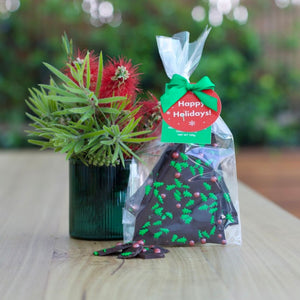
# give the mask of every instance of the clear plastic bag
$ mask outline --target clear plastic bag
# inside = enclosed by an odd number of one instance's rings
[[[195,141],[195,144],[175,144],[161,143],[159,139],[145,146],[142,157],[143,163],[133,160],[130,167],[130,176],[126,203],[123,212],[123,229],[125,242],[143,239],[146,244],[177,246],[192,246],[196,243],[241,244],[241,229],[239,217],[239,207],[237,189],[236,165],[233,136],[220,116],[211,126],[211,144],[201,145],[201,141]],[[175,73],[188,78],[199,63],[205,40],[210,30],[206,29],[199,39],[193,43],[188,42],[189,34],[185,32],[177,34],[171,38],[161,37],[157,38],[159,50],[167,75],[171,78]]]

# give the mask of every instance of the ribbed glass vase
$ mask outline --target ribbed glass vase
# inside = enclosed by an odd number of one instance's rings
[[[69,162],[69,226],[70,236],[74,238],[96,240],[103,240],[122,239],[123,235],[122,216],[122,210],[125,202],[129,173],[129,169],[130,161],[126,161],[125,168],[121,165],[115,167],[111,166],[105,167],[86,166],[78,160],[71,159]]]

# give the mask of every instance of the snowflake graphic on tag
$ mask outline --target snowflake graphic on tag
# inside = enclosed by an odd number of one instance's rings
[[[181,98],[165,113],[161,112],[164,120],[167,124],[175,129],[186,132],[194,132],[202,130],[209,127],[216,121],[220,114],[222,108],[220,99],[216,92],[212,90],[203,90],[203,92],[217,99],[217,112],[204,105],[198,97],[193,93],[189,91]]]

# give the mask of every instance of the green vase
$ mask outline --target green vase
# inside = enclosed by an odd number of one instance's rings
[[[121,165],[115,167],[111,166],[104,166],[100,167],[92,166],[85,166],[82,162],[72,159],[69,162],[69,226],[70,236],[74,238],[96,240],[103,240],[122,239],[123,235],[122,216],[122,210],[124,206],[127,190],[130,161],[126,161],[125,168]]]

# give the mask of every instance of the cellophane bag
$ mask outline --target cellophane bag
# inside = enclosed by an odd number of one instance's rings
[[[207,137],[203,139],[197,135],[189,134],[189,143],[175,142],[163,143],[160,138],[144,146],[141,162],[133,159],[130,170],[127,198],[123,212],[123,222],[124,242],[143,240],[147,244],[174,246],[193,246],[197,243],[234,244],[241,244],[241,230],[239,214],[238,189],[236,171],[236,165],[233,135],[219,115],[209,128],[209,143],[206,143]],[[187,81],[199,63],[206,38],[210,31],[206,28],[197,41],[189,44],[189,32],[183,32],[176,34],[172,37],[157,36],[158,49],[166,72],[170,79],[180,75],[181,81]],[[171,80],[169,88],[175,87]],[[177,135],[182,136],[182,132],[177,130]],[[202,95],[196,101],[201,101]],[[188,82],[185,86],[192,86]],[[193,92],[190,88],[186,90]]]

